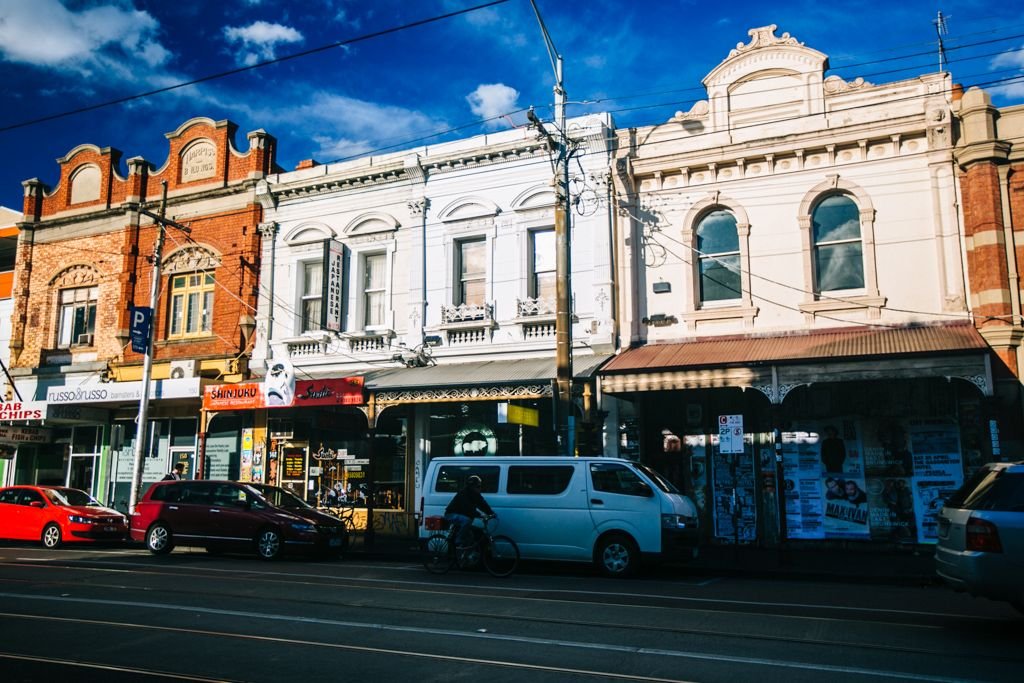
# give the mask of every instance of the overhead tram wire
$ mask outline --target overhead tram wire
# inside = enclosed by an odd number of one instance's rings
[[[419,20],[309,49],[200,77],[187,81],[66,111],[0,127],[0,134],[9,131],[129,102],[227,77],[315,54],[381,37],[507,3],[511,0],[492,0],[485,3]]]

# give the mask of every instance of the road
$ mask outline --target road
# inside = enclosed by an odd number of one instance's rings
[[[1024,658],[1020,648],[1024,619],[1008,606],[952,593],[942,587],[687,575],[685,570],[661,570],[631,581],[608,580],[576,567],[528,566],[505,580],[469,571],[433,576],[414,563],[364,560],[288,560],[270,563],[247,557],[224,557],[182,549],[160,558],[135,548],[70,548],[48,551],[33,545],[0,544],[0,669],[4,683],[19,681],[400,681],[430,682],[703,681],[1004,681],[1019,680]]]

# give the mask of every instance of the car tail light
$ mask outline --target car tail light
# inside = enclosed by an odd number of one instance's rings
[[[979,518],[971,517],[968,521],[966,527],[966,537],[965,542],[967,550],[986,552],[1001,553],[1003,550],[996,525],[989,521]]]

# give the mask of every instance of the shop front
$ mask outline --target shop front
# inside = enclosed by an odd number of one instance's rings
[[[872,328],[779,337],[730,338],[648,346],[626,351],[601,370],[601,389],[619,404],[620,452],[653,466],[695,499],[701,510],[706,543],[774,545],[783,544],[927,544],[936,542],[936,515],[942,503],[980,465],[1000,456],[990,411],[993,381],[989,349],[971,325],[901,328]]]
[[[483,361],[377,371],[366,375],[366,390],[369,396],[369,415],[376,421],[378,434],[389,421],[401,421],[407,429],[406,449],[408,453],[402,494],[409,509],[408,501],[420,501],[425,467],[433,457],[488,456],[537,456],[559,454],[560,448],[555,429],[551,384],[555,377],[555,360],[542,358],[511,361]],[[600,417],[596,402],[594,372],[608,356],[588,356],[574,360],[574,379],[577,409],[577,451],[587,448],[599,450],[592,435],[601,433],[592,426]]]

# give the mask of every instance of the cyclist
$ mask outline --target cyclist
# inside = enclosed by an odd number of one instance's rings
[[[445,519],[451,526],[458,547],[467,547],[472,545],[473,539],[471,530],[472,520],[481,516],[478,511],[482,511],[495,518],[496,516],[492,509],[481,494],[482,484],[481,478],[475,474],[469,476],[465,487],[455,495],[445,510]]]

